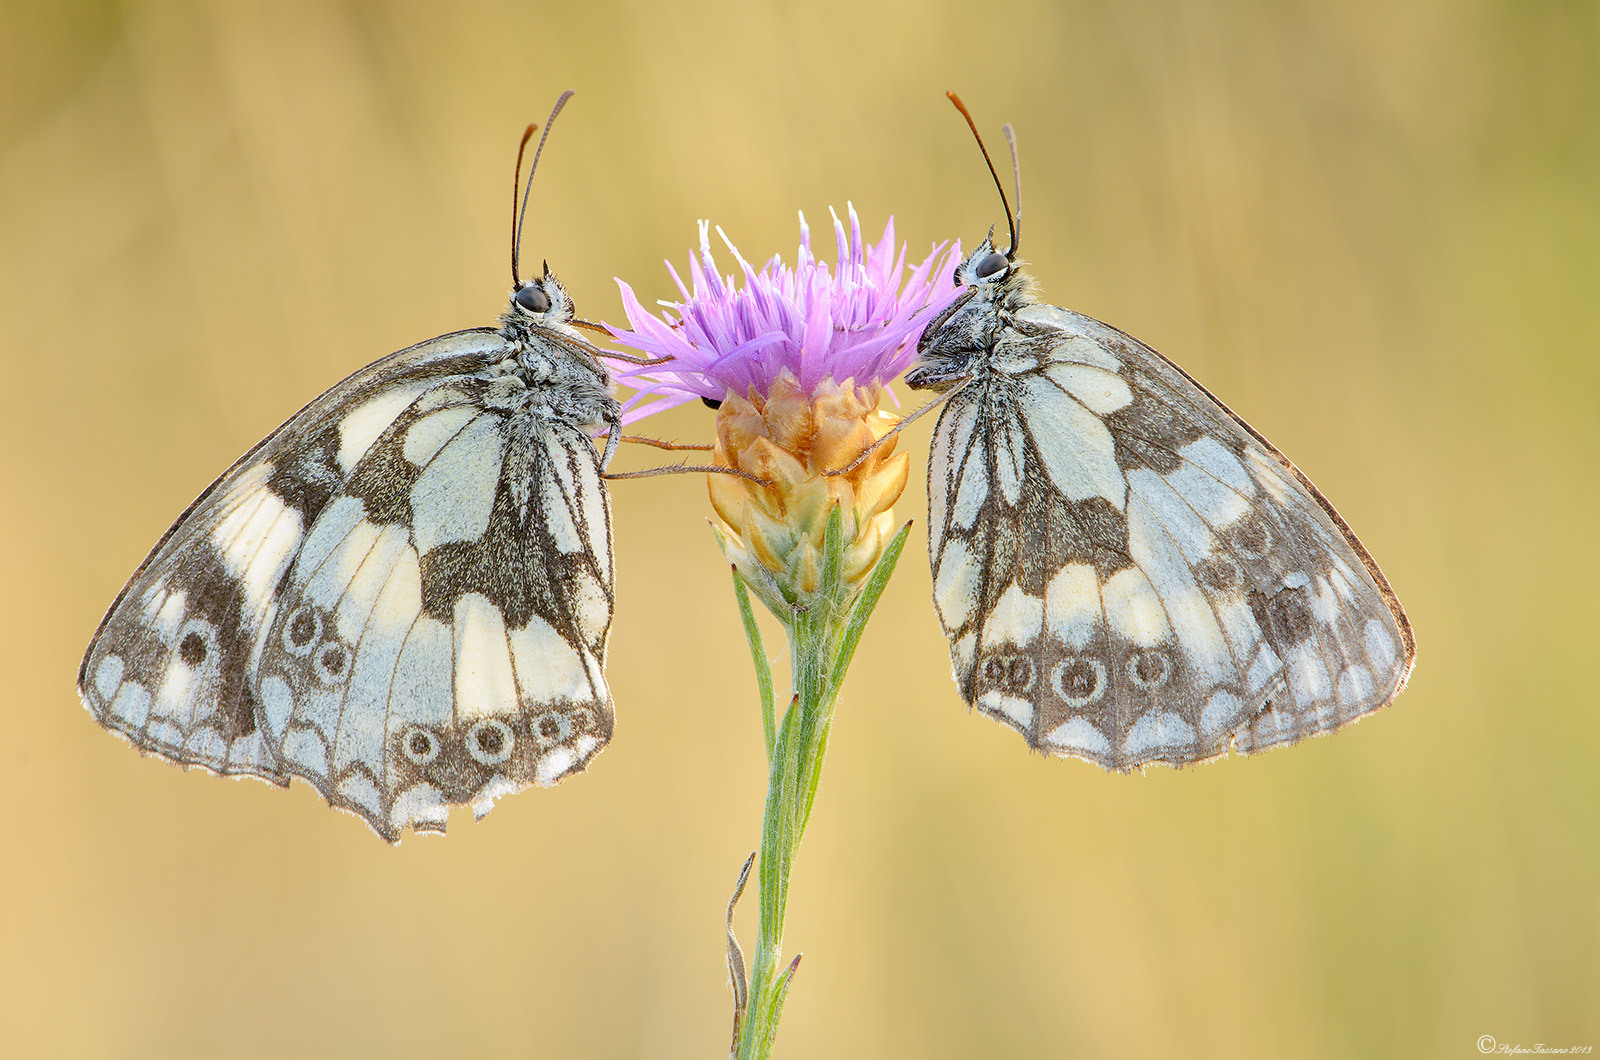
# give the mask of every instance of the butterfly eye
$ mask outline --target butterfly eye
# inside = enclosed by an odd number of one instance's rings
[[[973,275],[978,279],[989,279],[1003,273],[1010,264],[1004,255],[996,251],[990,253],[976,264],[973,270]]]
[[[716,399],[702,396],[699,400],[708,408],[714,410],[719,410],[724,402],[720,399]]]
[[[530,313],[541,314],[550,310],[552,304],[548,295],[540,288],[533,284],[529,284],[516,292],[513,298],[517,305]]]

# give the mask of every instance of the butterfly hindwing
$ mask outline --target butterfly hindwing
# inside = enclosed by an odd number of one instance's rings
[[[472,802],[481,814],[499,797],[535,783],[550,784],[583,767],[609,740],[614,714],[602,672],[612,604],[608,514],[594,447],[581,431],[506,410],[493,380],[454,380],[422,394],[378,439],[313,526],[280,593],[280,607],[264,643],[259,669],[267,730],[281,746],[285,767],[392,839],[406,827],[442,831],[450,805]]]
[[[1382,575],[1330,506],[1286,459],[1171,363],[1119,331],[1070,311],[1021,299],[994,333],[981,374],[953,393],[935,431],[929,471],[930,545],[936,607],[950,640],[955,677],[966,701],[1021,732],[1034,747],[1123,770],[1156,760],[1182,765],[1238,749],[1259,750],[1334,728],[1390,702],[1405,680],[1414,652],[1409,627]]]

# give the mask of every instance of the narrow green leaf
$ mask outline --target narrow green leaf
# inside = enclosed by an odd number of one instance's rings
[[[788,808],[793,806],[802,753],[799,736],[802,712],[797,694],[792,699],[783,719],[770,765],[768,795],[763,817],[763,836],[759,858],[761,923],[764,938],[773,932],[780,937],[787,894],[789,873],[797,840]]]
[[[831,716],[823,724],[817,736],[815,750],[813,758],[814,766],[808,774],[804,802],[799,811],[799,827],[802,832],[808,824],[821,775],[821,766],[826,754],[828,742],[831,732]]]
[[[830,509],[825,529],[821,558],[822,563],[817,594],[822,597],[825,607],[835,606],[840,590],[840,581],[845,548],[843,526],[843,515],[840,504],[835,503]]]
[[[853,609],[838,649],[830,679],[830,689],[837,690],[841,686],[865,628],[894,570],[907,538],[912,524],[908,521],[886,546],[882,555],[869,576]]]
[[[771,1001],[770,1016],[763,1045],[766,1054],[770,1054],[781,1018],[782,1011],[793,979],[804,954],[797,954],[780,977],[775,989],[775,995]]]
[[[803,795],[814,787],[821,768],[820,748],[817,744],[819,736],[825,732],[832,716],[836,695],[828,683],[834,655],[833,646],[838,638],[835,615],[831,614],[812,615],[791,647],[797,664],[796,682],[803,711],[801,725],[797,734],[801,754],[794,792],[795,799],[790,804],[792,819],[797,835],[803,830],[806,811]]]
[[[731,571],[741,617],[755,668],[763,722],[766,751],[770,763],[775,752],[776,736],[773,682],[769,660],[764,650],[763,642],[744,581],[736,567]]]

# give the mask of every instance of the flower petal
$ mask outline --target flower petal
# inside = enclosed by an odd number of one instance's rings
[[[832,210],[837,261],[832,268],[813,255],[810,229],[800,214],[801,235],[794,269],[775,256],[757,270],[719,227],[717,232],[738,265],[741,280],[719,273],[710,247],[710,222],[699,222],[700,249],[689,257],[688,284],[669,263],[668,272],[681,297],[657,315],[646,310],[629,285],[618,279],[628,329],[605,325],[617,342],[651,358],[672,357],[668,364],[645,366],[623,363],[616,367],[616,380],[634,391],[624,401],[626,423],[698,397],[718,400],[729,392],[767,394],[786,373],[809,393],[827,380],[854,379],[859,387],[882,385],[900,374],[911,363],[923,326],[960,291],[935,284],[960,258],[960,247],[940,244],[906,276],[906,248],[896,253],[892,217],[878,242],[867,246],[853,205],[847,206],[848,227]]]

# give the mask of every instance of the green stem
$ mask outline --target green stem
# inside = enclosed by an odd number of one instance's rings
[[[770,749],[770,768],[759,855],[760,922],[744,1015],[739,1021],[734,1053],[738,1060],[765,1060],[770,1056],[782,1009],[799,957],[785,967],[782,962],[783,928],[791,873],[816,792],[837,698],[851,655],[903,548],[909,525],[896,535],[863,585],[840,586],[838,558],[842,548],[835,509],[824,548],[822,581],[807,607],[791,609],[783,616],[791,650],[792,698]],[[759,675],[766,657],[752,636],[752,649]],[[764,699],[771,676],[762,683]]]
[[[737,1052],[739,1060],[769,1058],[789,980],[781,968],[783,929],[790,878],[805,824],[808,796],[820,766],[836,694],[824,675],[824,663],[831,660],[826,629],[817,620],[801,617],[791,626],[792,678],[796,693],[785,716],[771,765],[759,856],[760,919],[746,1012]]]

